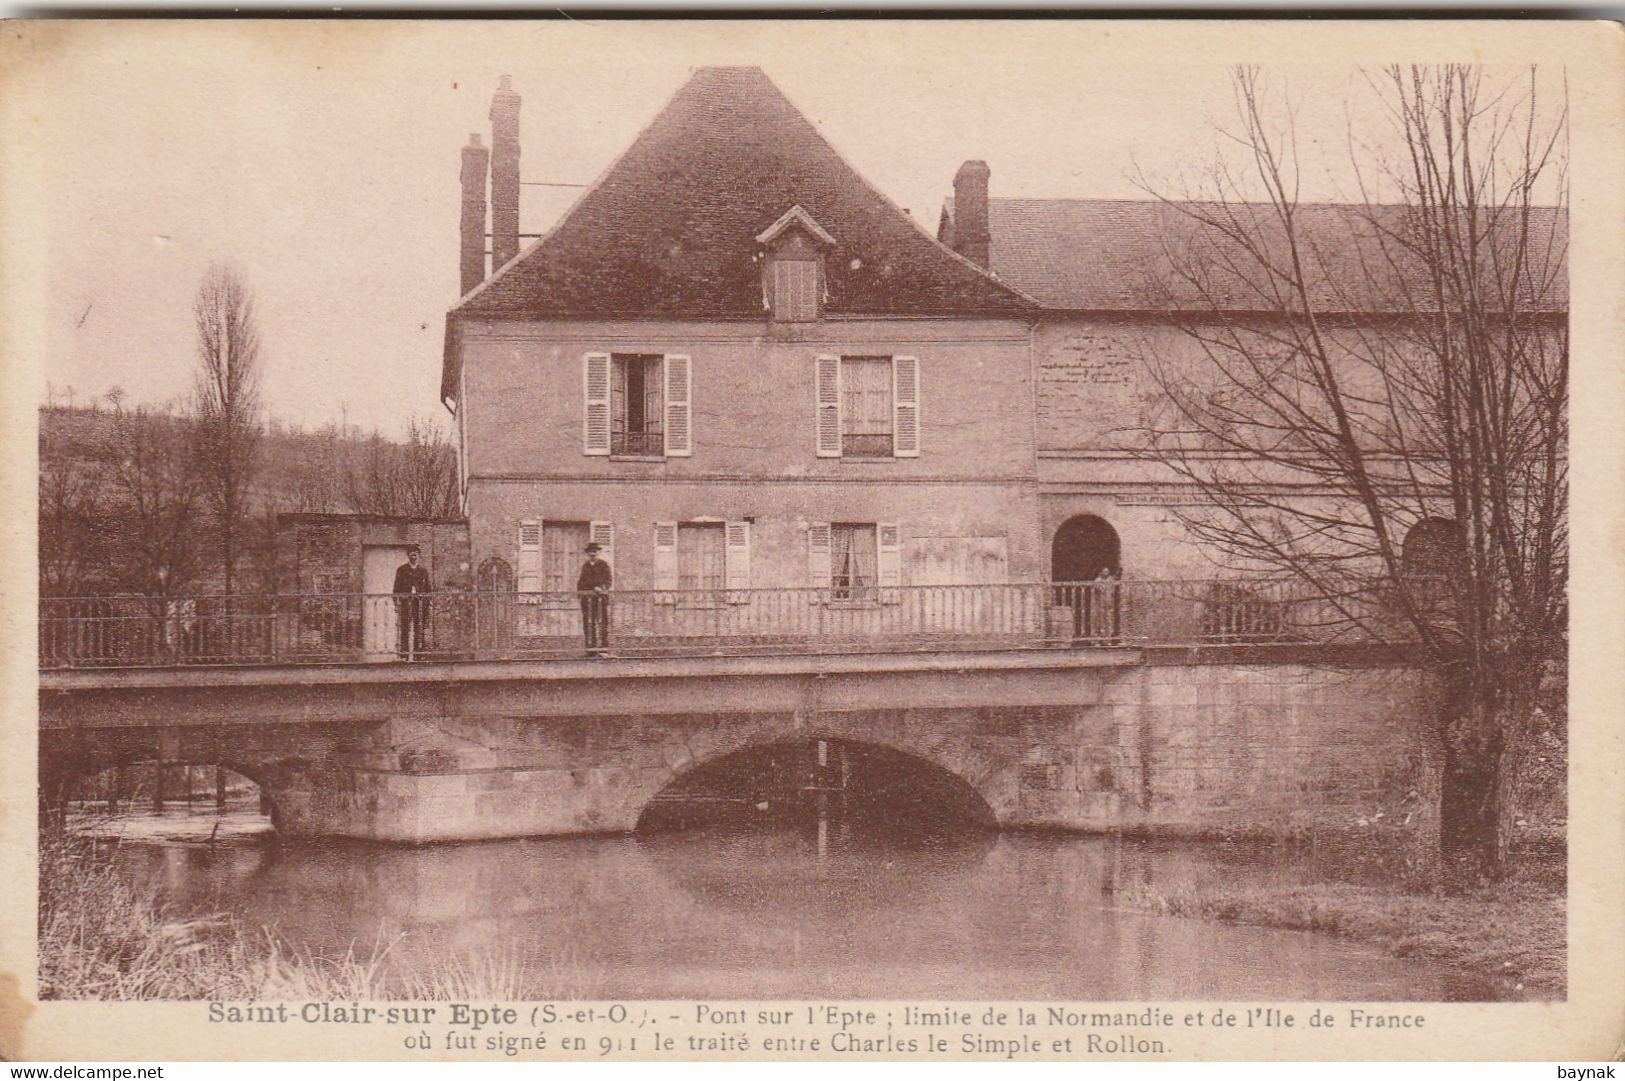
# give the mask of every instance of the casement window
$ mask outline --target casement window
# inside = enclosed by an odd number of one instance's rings
[[[682,457],[692,454],[691,358],[684,354],[588,353],[584,359],[584,453],[590,455],[637,457]]]
[[[667,595],[658,598],[665,603],[701,604],[744,603],[747,598],[739,592],[750,589],[750,522],[705,520],[688,522],[656,522],[654,528],[655,589]]]
[[[772,261],[772,313],[776,322],[811,322],[818,318],[820,303],[820,264],[817,260],[803,259],[780,259]]]
[[[576,577],[585,558],[584,551],[589,539],[590,523],[584,521],[570,522],[548,521],[543,524],[542,539],[542,591],[552,594],[567,595],[573,593]]]
[[[817,357],[815,375],[817,456],[824,457],[871,458],[902,458],[919,456],[919,361],[913,356],[824,356]]]
[[[810,523],[808,534],[809,577],[812,585],[824,593],[813,600],[826,599],[837,602],[869,602],[896,603],[900,598],[895,588],[901,584],[901,547],[899,526],[892,523]]]
[[[552,606],[567,607],[574,604],[576,579],[585,560],[585,549],[589,541],[596,541],[603,549],[599,555],[613,567],[613,525],[603,521],[526,520],[520,523],[516,583],[517,591],[522,594],[540,594],[536,602]]]

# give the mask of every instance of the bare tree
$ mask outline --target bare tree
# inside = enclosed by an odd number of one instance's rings
[[[1418,728],[1438,843],[1478,856],[1492,873],[1506,866],[1518,772],[1566,654],[1567,488],[1566,109],[1560,100],[1547,106],[1538,71],[1498,82],[1472,67],[1398,67],[1366,74],[1365,85],[1391,129],[1381,135],[1351,131],[1350,148],[1362,200],[1333,206],[1299,203],[1300,165],[1292,109],[1275,105],[1258,70],[1239,70],[1234,79],[1238,124],[1222,133],[1243,164],[1233,166],[1221,155],[1198,188],[1164,200],[1171,241],[1157,289],[1182,331],[1183,348],[1153,348],[1149,369],[1171,407],[1144,432],[1145,454],[1200,490],[1206,506],[1176,512],[1189,531],[1229,566],[1298,583],[1330,608],[1328,623],[1404,647],[1440,675],[1445,704]]]
[[[203,495],[203,484],[189,419],[139,407],[132,410],[117,408],[93,451],[106,489],[101,519],[92,526],[105,531],[108,562],[115,586],[161,600],[185,594],[200,578],[204,560],[194,523]]]
[[[459,505],[455,456],[442,430],[432,422],[413,417],[409,423],[405,444],[388,441],[375,432],[366,444],[358,469],[350,474],[350,502],[361,512],[416,518],[441,518],[457,516]]]
[[[93,446],[70,430],[66,424],[56,424],[42,411],[39,435],[39,563],[40,589],[43,596],[67,597],[90,591],[107,576],[107,549],[102,520],[108,501],[103,489],[103,469]]]
[[[250,487],[256,468],[260,434],[260,343],[253,299],[235,269],[215,264],[207,272],[195,296],[193,306],[199,365],[195,389],[196,435],[206,497],[220,545],[225,592],[232,593]]]

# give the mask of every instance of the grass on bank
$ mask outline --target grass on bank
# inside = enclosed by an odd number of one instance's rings
[[[290,951],[269,929],[250,930],[230,916],[183,917],[128,881],[115,867],[116,844],[58,835],[41,838],[39,975],[41,999],[277,1001],[360,1000],[519,1000],[582,997],[582,989],[570,989],[563,969],[536,971],[516,954],[482,953],[438,959],[430,968],[397,975],[387,963],[390,944],[382,941],[364,955],[352,948],[342,956],[324,957]]]
[[[1136,909],[1155,913],[1326,934],[1380,948],[1398,956],[1444,962],[1486,977],[1505,978],[1538,997],[1560,999],[1565,996],[1567,947],[1566,900],[1561,848],[1523,852],[1523,869],[1504,881],[1488,882],[1468,878],[1428,881],[1399,877],[1347,882],[1328,872],[1321,881],[1294,886],[1148,888],[1117,893],[1120,900]]]

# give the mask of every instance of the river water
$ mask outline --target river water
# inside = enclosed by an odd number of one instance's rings
[[[294,954],[322,958],[377,955],[392,974],[428,971],[452,958],[476,968],[492,957],[525,974],[526,997],[749,999],[755,998],[1169,1000],[1482,1000],[1508,997],[1509,987],[1429,962],[1404,959],[1325,936],[1146,913],[1129,907],[1122,895],[1161,889],[1291,885],[1313,877],[1303,864],[1254,849],[1056,834],[984,833],[928,840],[874,829],[827,833],[785,825],[411,847],[279,840],[249,808],[219,816],[182,810],[118,819],[123,872],[155,889],[179,914],[233,913],[249,928],[269,927]]]

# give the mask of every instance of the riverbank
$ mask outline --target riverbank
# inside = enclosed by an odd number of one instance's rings
[[[380,941],[368,949],[327,957],[289,950],[271,929],[250,930],[225,913],[184,919],[116,871],[113,858],[119,843],[67,836],[41,838],[39,941],[39,979],[41,999],[267,1001],[524,999],[566,996],[512,955],[483,954],[447,958],[406,978],[386,974],[391,943]]]
[[[1328,872],[1324,881],[1294,886],[1193,887],[1147,888],[1117,892],[1119,902],[1153,913],[1326,934],[1382,949],[1396,956],[1444,962],[1488,978],[1506,980],[1519,993],[1541,999],[1562,999],[1566,992],[1566,898],[1559,852],[1554,853],[1546,846],[1531,846],[1524,869],[1505,881],[1435,884],[1343,881]]]

